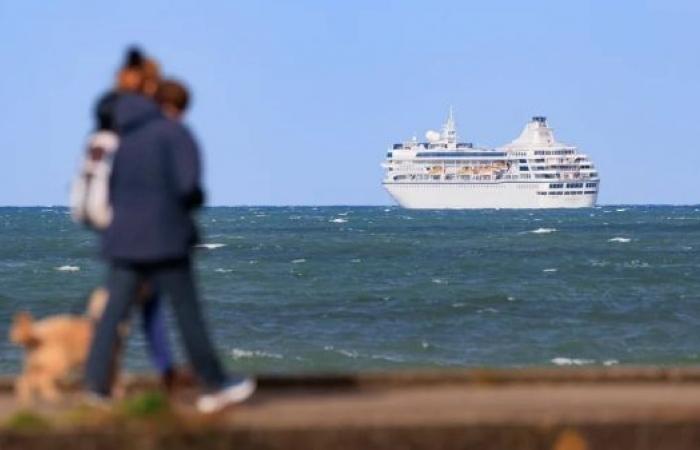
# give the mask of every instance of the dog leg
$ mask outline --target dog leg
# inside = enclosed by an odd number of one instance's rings
[[[32,388],[29,376],[27,373],[23,373],[22,375],[18,376],[15,382],[15,394],[18,401],[20,405],[25,406],[29,406],[32,402]]]
[[[38,379],[39,387],[42,397],[46,400],[50,402],[57,402],[61,397],[57,387],[56,378],[51,374],[42,374],[42,376]]]

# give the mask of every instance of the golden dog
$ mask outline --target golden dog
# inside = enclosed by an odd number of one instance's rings
[[[56,401],[61,397],[57,386],[58,382],[80,367],[85,363],[92,338],[94,325],[101,315],[107,301],[108,295],[106,290],[100,288],[95,290],[91,296],[87,312],[84,316],[68,315],[59,315],[35,321],[28,312],[18,313],[14,318],[10,333],[10,341],[25,348],[25,359],[23,371],[16,381],[15,389],[19,401],[26,404],[32,400],[36,392],[47,401]]]

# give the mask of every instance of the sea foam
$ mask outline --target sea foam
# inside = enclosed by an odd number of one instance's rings
[[[614,237],[608,240],[608,242],[629,243],[631,240],[630,238],[618,237]]]
[[[577,366],[595,363],[595,360],[586,359],[578,358],[556,357],[551,360],[552,363],[559,366]]]
[[[244,358],[264,358],[279,359],[283,359],[283,356],[279,354],[262,351],[252,350],[247,350],[236,348],[234,348],[231,352],[232,357],[237,360]]]
[[[537,228],[537,229],[530,231],[530,233],[537,234],[547,234],[552,233],[557,231],[557,229],[555,228]]]
[[[198,248],[202,248],[210,250],[221,248],[226,246],[226,244],[218,243],[202,243],[204,244],[199,244],[195,246]]]
[[[76,266],[68,265],[62,265],[64,266],[57,267],[54,269],[58,271],[69,272],[75,272],[80,271],[80,267]]]

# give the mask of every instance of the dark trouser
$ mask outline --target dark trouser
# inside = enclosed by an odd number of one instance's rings
[[[210,389],[218,389],[226,384],[227,379],[207,334],[196,293],[190,262],[188,259],[153,264],[131,263],[118,262],[113,263],[109,273],[108,287],[110,298],[95,331],[86,366],[86,382],[88,389],[102,395],[109,395],[111,388],[111,362],[114,358],[115,347],[118,340],[118,325],[128,316],[130,307],[136,302],[139,285],[144,281],[150,281],[156,285],[162,294],[169,298],[191,363],[200,380]]]

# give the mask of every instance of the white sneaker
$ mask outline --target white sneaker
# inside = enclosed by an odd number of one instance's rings
[[[113,404],[110,397],[108,396],[91,391],[85,391],[81,396],[81,400],[82,404],[91,408],[103,410],[107,410],[112,408]]]
[[[243,402],[251,396],[256,389],[256,381],[252,378],[244,378],[234,382],[216,392],[200,396],[197,400],[196,405],[199,412],[207,414],[217,412],[230,405]]]

